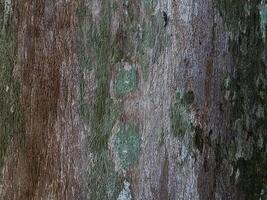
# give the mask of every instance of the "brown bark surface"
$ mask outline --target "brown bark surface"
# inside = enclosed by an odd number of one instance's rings
[[[0,199],[15,200],[50,199],[129,200],[133,199],[142,200],[209,200],[218,199],[243,200],[265,199],[267,194],[267,124],[266,120],[267,98],[267,44],[266,40],[267,28],[267,5],[265,1],[211,0],[19,0],[0,0],[0,74],[0,166],[2,170],[0,182]]]

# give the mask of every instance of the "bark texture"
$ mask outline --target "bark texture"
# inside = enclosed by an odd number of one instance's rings
[[[81,161],[85,152],[83,149],[81,127],[78,112],[78,93],[79,89],[78,76],[79,72],[78,65],[74,53],[74,33],[75,11],[76,7],[74,2],[56,1],[16,1],[10,6],[13,16],[5,27],[15,24],[16,48],[13,53],[16,55],[16,59],[11,63],[15,66],[2,66],[3,69],[9,67],[13,67],[13,74],[20,83],[20,98],[19,102],[23,116],[22,128],[24,144],[19,144],[16,137],[11,137],[7,148],[8,156],[6,156],[3,178],[3,188],[2,195],[3,199],[82,199],[83,189],[84,185],[83,180],[83,166]],[[15,119],[12,127],[18,125]]]
[[[107,199],[128,200],[132,199],[145,200],[178,200],[249,199],[267,199],[267,70],[267,50],[266,46],[267,22],[267,5],[264,1],[214,0],[69,0],[0,0],[0,73],[0,166],[2,170],[0,186],[0,198],[5,199],[76,199],[103,200]]]

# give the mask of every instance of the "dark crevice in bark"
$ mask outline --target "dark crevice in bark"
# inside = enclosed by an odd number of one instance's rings
[[[230,76],[231,81],[229,86],[231,107],[231,123],[229,127],[234,138],[225,136],[220,145],[221,150],[215,153],[215,157],[221,157],[228,160],[235,168],[233,175],[231,177],[232,187],[237,189],[232,194],[233,198],[244,199],[254,199],[265,198],[262,191],[266,190],[267,184],[267,163],[266,144],[267,140],[266,133],[267,129],[266,124],[267,100],[266,95],[261,95],[267,92],[267,85],[258,83],[266,83],[267,78],[266,69],[266,43],[263,39],[263,34],[261,30],[261,20],[260,15],[261,1],[247,1],[243,2],[236,0],[231,1],[223,0],[217,0],[217,5],[224,20],[226,29],[232,34],[229,40],[229,52],[231,53],[233,61],[233,70]],[[233,141],[236,148],[232,151],[230,145]],[[222,159],[218,160],[217,166],[222,165]],[[230,156],[234,154],[234,159],[229,161]],[[216,173],[221,173],[222,168],[219,168]],[[261,140],[263,145],[258,145]],[[224,147],[227,151],[223,150]]]

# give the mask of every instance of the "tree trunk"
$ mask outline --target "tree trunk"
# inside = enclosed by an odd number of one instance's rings
[[[0,177],[0,198],[10,200],[42,199],[137,200],[178,200],[247,199],[267,199],[267,67],[267,5],[264,1],[212,0],[61,0],[0,0],[0,166],[2,170]]]

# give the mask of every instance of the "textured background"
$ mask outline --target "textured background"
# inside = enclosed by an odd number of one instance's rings
[[[246,199],[250,200],[267,198],[267,73],[267,5],[264,1],[252,0],[80,0],[0,0],[0,165],[1,169],[0,182],[0,198],[5,200],[52,199],[128,200],[132,199],[145,200],[179,200]]]

